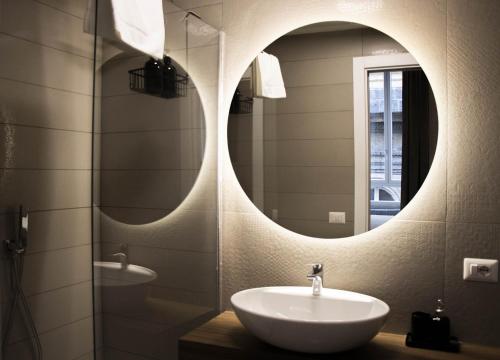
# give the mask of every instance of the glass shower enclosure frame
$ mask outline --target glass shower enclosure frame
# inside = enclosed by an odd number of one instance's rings
[[[166,27],[165,54],[172,60],[180,82],[177,86],[185,86],[184,92],[179,89],[176,97],[132,90],[133,72],[142,69],[148,57],[101,36],[98,30],[95,39],[95,58],[93,112],[92,203],[94,334],[95,358],[100,359],[177,359],[177,339],[185,333],[219,313],[218,236],[218,190],[217,147],[219,83],[220,31],[203,22],[197,15],[179,8],[164,0]],[[98,11],[96,24],[110,20]]]

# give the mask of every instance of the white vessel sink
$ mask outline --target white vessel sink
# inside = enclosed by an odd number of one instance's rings
[[[128,286],[145,284],[151,282],[157,278],[157,273],[150,269],[141,266],[129,264],[124,270],[119,262],[108,262],[94,261],[94,276],[99,285],[103,286],[112,287]]]
[[[378,333],[385,321],[390,309],[388,305],[382,301],[373,297],[353,292],[323,288],[320,296],[313,296],[311,287],[267,287],[245,290],[232,295],[231,302],[237,316],[243,325],[251,332],[262,340],[276,346],[290,350],[311,353],[327,353],[343,351],[357,347],[368,342]]]

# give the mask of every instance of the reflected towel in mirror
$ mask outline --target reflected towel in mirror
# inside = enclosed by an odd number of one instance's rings
[[[270,54],[263,52],[261,52],[256,58],[254,62],[254,97],[271,98],[286,98],[286,92],[280,66],[278,58]]]

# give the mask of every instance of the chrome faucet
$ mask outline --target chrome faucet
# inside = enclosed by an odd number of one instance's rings
[[[120,252],[115,253],[110,256],[114,257],[118,257],[121,265],[121,269],[126,269],[128,266],[129,265],[128,260],[128,246],[125,244],[121,244],[120,247]]]
[[[308,280],[312,281],[312,287],[313,295],[316,296],[320,296],[323,285],[323,264],[319,263],[315,263],[317,264],[311,264],[312,266],[311,274],[310,272],[307,276]]]

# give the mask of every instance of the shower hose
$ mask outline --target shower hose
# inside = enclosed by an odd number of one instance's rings
[[[6,326],[2,342],[2,358],[5,358],[5,352],[9,335],[12,328],[13,319],[13,315],[16,309],[18,309],[29,335],[31,341],[33,356],[33,360],[43,360],[42,349],[38,333],[35,326],[29,306],[21,285],[24,263],[24,249],[19,250],[15,249],[9,249],[10,253],[10,284],[12,292],[12,296],[6,317]]]

